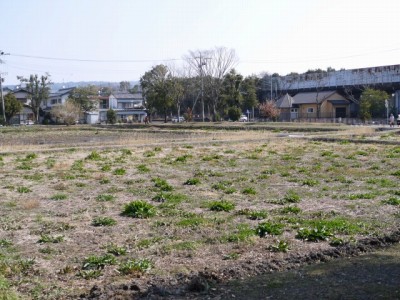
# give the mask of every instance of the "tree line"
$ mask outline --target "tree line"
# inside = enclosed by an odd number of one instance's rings
[[[239,119],[242,113],[253,112],[255,107],[260,116],[272,119],[277,119],[280,112],[272,98],[276,99],[280,96],[277,85],[273,98],[272,88],[273,78],[280,74],[265,74],[261,76],[252,75],[245,77],[235,70],[238,59],[234,50],[222,47],[206,50],[190,51],[184,58],[184,64],[179,67],[172,64],[161,64],[154,66],[140,78],[140,86],[131,87],[129,81],[121,81],[118,90],[122,92],[135,93],[141,90],[145,98],[146,108],[150,117],[160,116],[166,122],[171,115],[184,116],[186,120],[203,120],[218,121],[230,119],[234,121]],[[77,115],[95,110],[98,106],[98,95],[109,96],[113,91],[110,87],[88,86],[75,88],[64,105],[55,105],[50,114],[44,115],[44,119],[57,118],[62,119],[66,122],[73,123]],[[29,78],[17,77],[30,94],[30,105],[36,122],[38,122],[42,103],[49,98],[51,82],[49,74],[42,75],[32,74]],[[377,117],[382,117],[386,115],[385,100],[389,99],[389,95],[385,92],[366,87],[362,93],[359,102],[359,117],[364,121]],[[4,98],[6,119],[9,120],[21,111],[23,107],[13,94],[9,93]],[[116,115],[109,111],[110,118],[114,119]],[[395,113],[393,104],[390,110]],[[334,70],[328,67],[327,72]],[[315,72],[315,70],[310,70],[306,72]],[[0,120],[3,124],[7,120]]]

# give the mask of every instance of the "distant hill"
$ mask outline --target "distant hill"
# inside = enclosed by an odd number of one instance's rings
[[[91,85],[94,85],[102,87],[109,87],[118,89],[121,83],[117,82],[96,81],[82,81],[78,82],[73,82],[53,83],[51,89],[54,91],[64,88],[73,87],[79,87]],[[131,87],[132,87],[137,84],[139,84],[139,81],[130,81]]]
[[[57,82],[52,84],[51,89],[52,91],[56,91],[63,88],[74,87],[79,87],[91,85],[94,85],[102,87],[109,87],[118,89],[120,84],[119,82],[115,82],[97,81],[83,81],[75,82],[69,81],[71,82],[62,82],[64,83]],[[134,85],[139,84],[139,81],[130,81],[131,87],[136,86]],[[18,85],[7,85],[3,88],[7,87],[11,89],[15,89]]]

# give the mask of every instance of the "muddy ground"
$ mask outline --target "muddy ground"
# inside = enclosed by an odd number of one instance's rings
[[[224,271],[234,275],[235,279],[224,281],[222,274],[210,273],[205,272],[191,277],[184,276],[168,283],[154,279],[144,291],[134,282],[130,285],[93,287],[89,295],[82,295],[83,299],[194,299],[240,299],[244,300],[251,299],[400,299],[400,231],[381,238],[370,238],[360,241],[356,244],[348,244],[328,251],[311,253],[305,256],[292,255],[287,260],[277,260],[260,265],[239,266],[235,269]]]

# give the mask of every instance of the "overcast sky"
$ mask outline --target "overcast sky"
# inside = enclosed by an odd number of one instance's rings
[[[333,67],[345,69],[400,64],[400,0],[194,0],[35,0],[0,0],[2,13],[0,20],[0,50],[11,54],[0,57],[4,63],[0,65],[0,71],[9,73],[4,75],[6,85],[18,83],[16,75],[42,74],[49,72],[54,82],[103,80],[108,81],[137,80],[154,65],[173,59],[178,65],[189,50],[205,50],[220,46],[235,49],[239,62],[235,69],[244,75],[259,74],[263,72],[285,74],[292,72],[303,72],[309,69]]]

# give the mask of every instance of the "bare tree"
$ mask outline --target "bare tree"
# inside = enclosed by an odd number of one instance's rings
[[[206,98],[208,99],[214,118],[218,112],[217,111],[220,99],[220,96],[224,75],[237,64],[238,60],[234,49],[228,49],[224,47],[217,47],[210,50],[205,50],[189,51],[189,55],[185,57],[188,64],[191,68],[197,74],[197,78],[200,80],[201,92],[203,96],[203,105]],[[204,95],[204,91],[208,91],[207,95]]]
[[[50,75],[47,73],[39,77],[37,74],[31,74],[29,79],[22,76],[17,76],[17,79],[20,80],[21,84],[24,83],[26,84],[25,89],[29,91],[31,100],[29,105],[32,110],[36,122],[40,121],[39,120],[39,113],[40,107],[42,102],[48,98],[50,93],[50,87],[52,83],[50,79]]]

